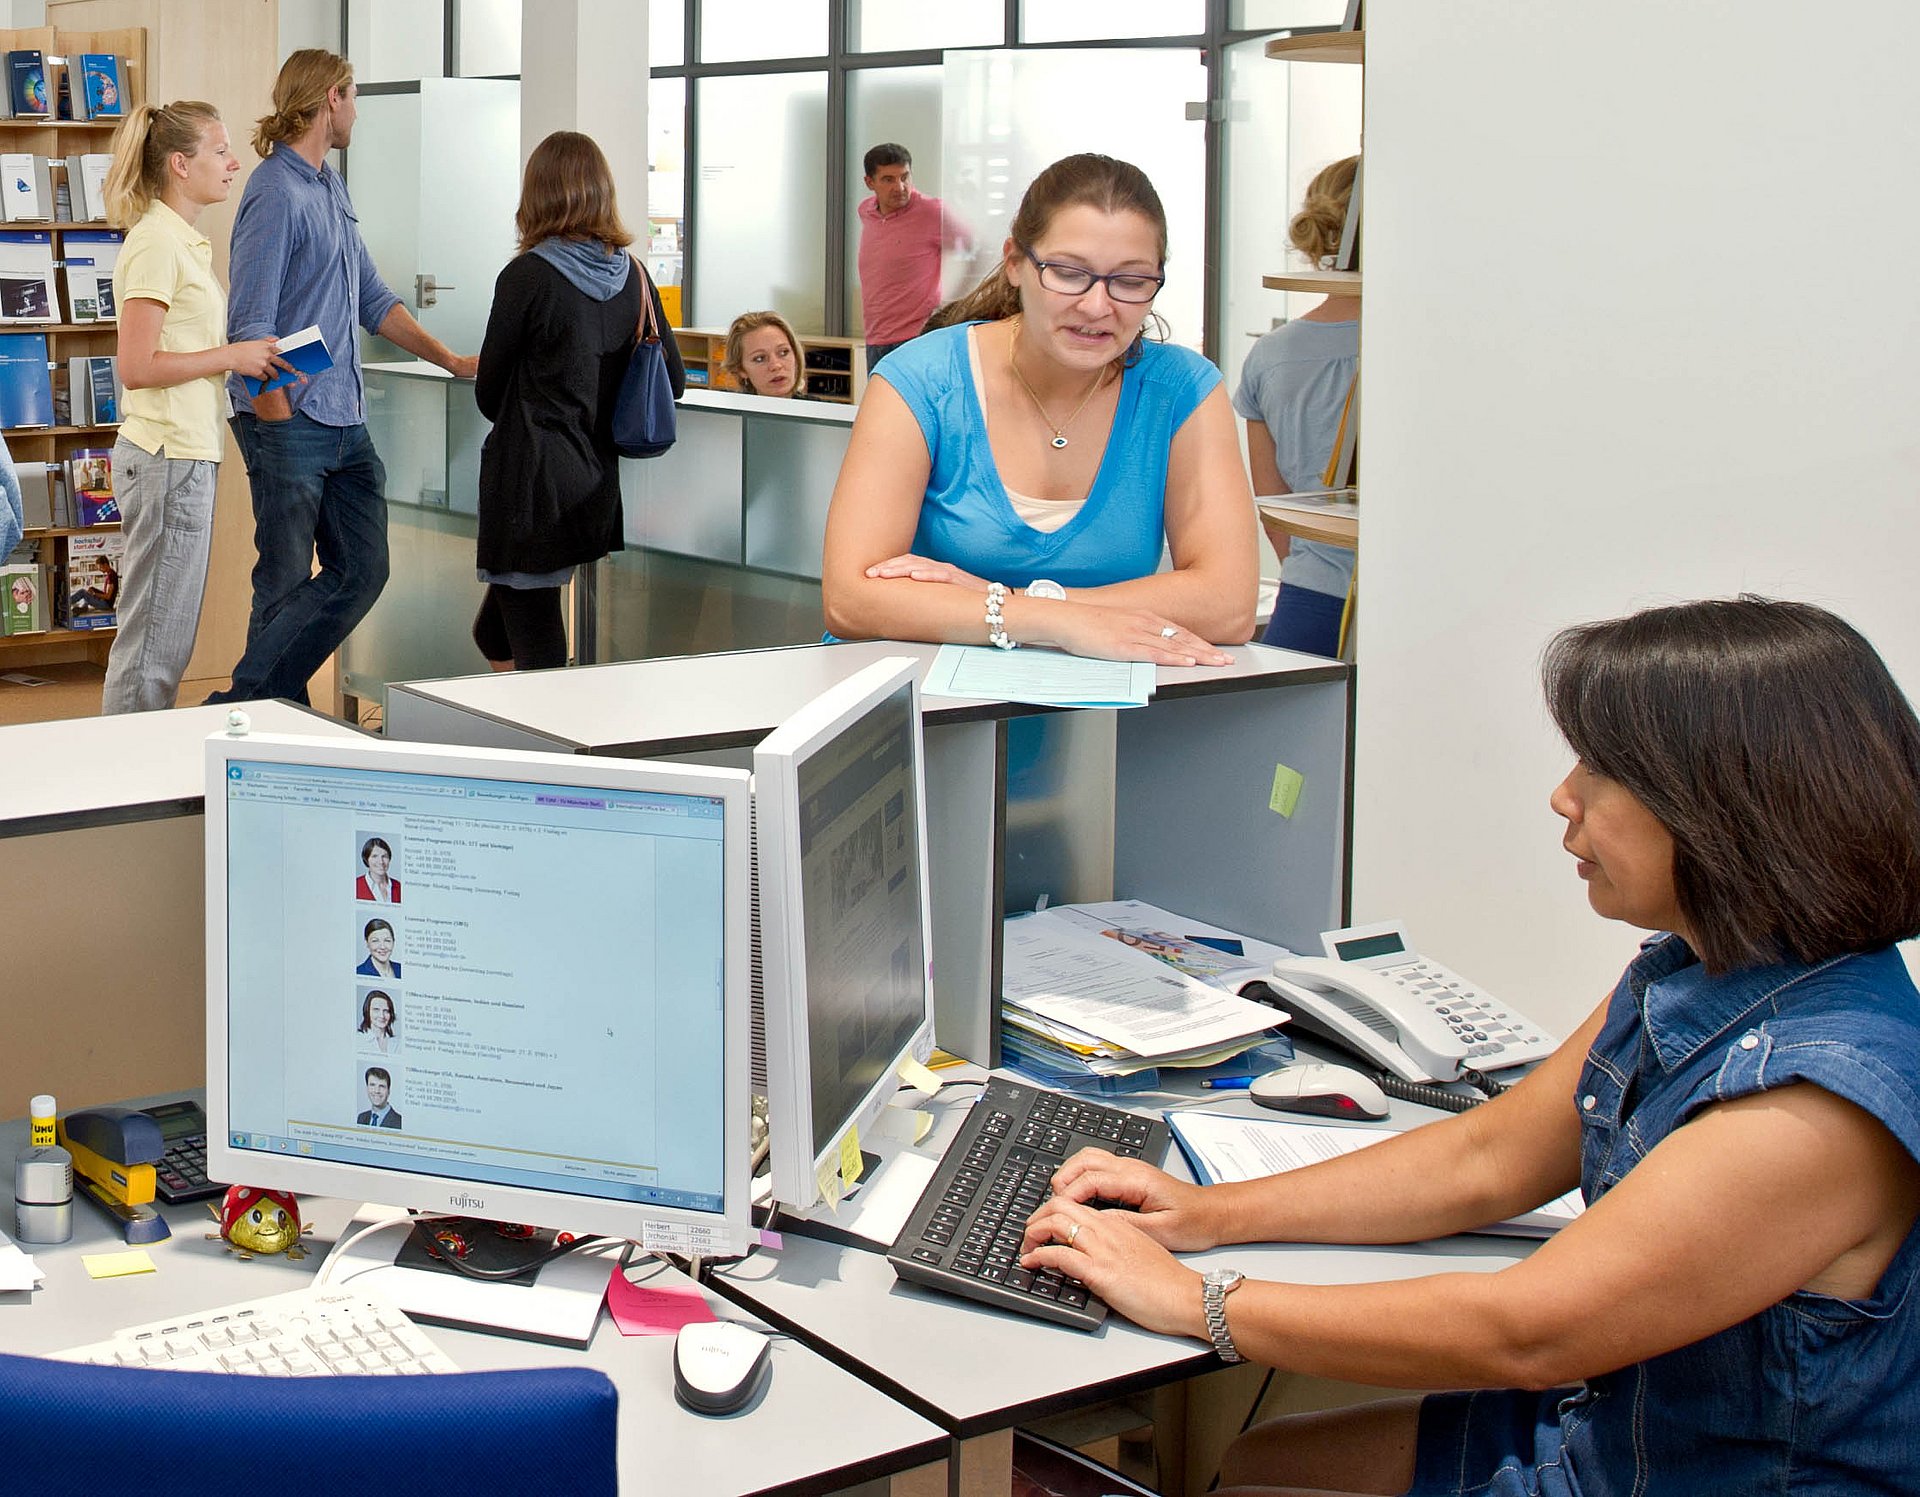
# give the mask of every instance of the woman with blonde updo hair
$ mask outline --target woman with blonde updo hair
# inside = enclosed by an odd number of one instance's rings
[[[115,132],[105,192],[109,222],[127,232],[112,277],[119,374],[126,393],[111,462],[127,552],[103,700],[106,714],[172,708],[195,641],[207,573],[217,466],[225,451],[223,377],[235,372],[261,378],[284,366],[271,339],[225,341],[226,295],[212,271],[212,244],[195,226],[203,207],[226,200],[239,167],[219,113],[204,101],[180,101],[132,109]]]
[[[827,518],[822,577],[826,625],[835,635],[979,644],[1043,644],[1082,656],[1170,665],[1225,665],[1231,658],[1215,646],[1243,642],[1251,634],[1257,583],[1257,541],[1250,498],[1219,370],[1195,352],[1147,336],[1166,266],[1166,212],[1140,168],[1104,155],[1080,154],[1057,161],[1036,175],[1012,220],[999,265],[974,291],[944,311],[954,322],[896,348],[871,372]]]
[[[725,342],[724,367],[748,392],[760,396],[806,398],[805,347],[786,319],[774,311],[742,313],[730,326]]]
[[[1259,497],[1322,489],[1358,364],[1360,297],[1333,294],[1307,312],[1262,336],[1248,355],[1232,405],[1245,420],[1254,493]],[[1353,549],[1295,538],[1282,556],[1281,588],[1262,642],[1331,658],[1338,654],[1340,625],[1356,562]],[[1353,155],[1326,166],[1312,180],[1288,229],[1291,243],[1316,269],[1327,265],[1338,251],[1361,160]]]

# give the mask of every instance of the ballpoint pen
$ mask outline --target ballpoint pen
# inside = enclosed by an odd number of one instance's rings
[[[1203,1088],[1221,1090],[1246,1089],[1251,1086],[1255,1078],[1249,1075],[1203,1079],[1200,1084]]]

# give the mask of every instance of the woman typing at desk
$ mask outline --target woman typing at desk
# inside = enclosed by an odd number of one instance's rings
[[[1235,1443],[1222,1470],[1227,1489],[1395,1494],[1858,1494],[1920,1491],[1920,999],[1893,944],[1920,931],[1920,724],[1871,646],[1834,616],[1805,605],[1749,598],[1674,606],[1567,631],[1546,652],[1547,703],[1578,761],[1550,798],[1596,912],[1654,932],[1607,1001],[1534,1074],[1485,1106],[1324,1164],[1262,1181],[1203,1188],[1092,1150],[1069,1159],[1027,1230],[1025,1263],[1073,1273],[1139,1323],[1293,1371],[1399,1387],[1464,1390],[1270,1422]],[[1547,1201],[1579,1182],[1589,1209],[1528,1259],[1498,1273],[1335,1287],[1209,1282],[1170,1255],[1233,1241],[1404,1242],[1468,1230]],[[1138,1215],[1087,1208],[1095,1197],[1138,1205]]]
[[[823,602],[834,635],[988,644],[1045,643],[1080,655],[1174,665],[1227,663],[1215,645],[1244,642],[1251,634],[1258,570],[1250,495],[1218,370],[1192,352],[1143,337],[1152,302],[1163,284],[1168,232],[1160,198],[1138,168],[1100,155],[1077,155],[1052,164],[1031,183],[1013,220],[1000,265],[954,313],[956,324],[913,340],[886,357],[867,386],[830,507],[823,558]],[[1163,542],[1171,550],[1172,570],[1158,572]]]

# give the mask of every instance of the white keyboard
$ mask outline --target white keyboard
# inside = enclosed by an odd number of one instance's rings
[[[388,1375],[455,1372],[459,1368],[386,1297],[363,1290],[311,1287],[301,1290],[122,1329],[107,1340],[51,1354],[55,1359],[108,1365],[277,1376]]]

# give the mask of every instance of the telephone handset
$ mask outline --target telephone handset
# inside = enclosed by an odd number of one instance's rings
[[[1296,1023],[1410,1082],[1456,1080],[1465,1066],[1487,1071],[1545,1058],[1558,1043],[1453,972],[1417,954],[1400,926],[1386,922],[1323,933],[1324,957],[1288,957],[1274,963],[1272,976],[1287,987],[1284,997]]]

